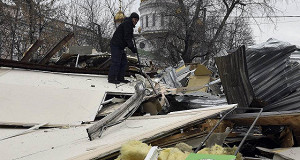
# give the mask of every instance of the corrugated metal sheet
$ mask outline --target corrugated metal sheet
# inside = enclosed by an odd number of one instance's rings
[[[226,98],[229,104],[238,103],[239,108],[240,107],[249,107],[253,99],[254,94],[251,86],[249,80],[247,72],[245,49],[245,46],[242,46],[235,51],[230,54],[225,55],[227,54],[218,55],[215,58],[219,73]]]
[[[289,60],[292,52],[293,52],[297,49],[296,46],[292,45],[288,43],[279,41],[274,39],[271,39],[266,42],[258,45],[252,46],[247,49],[246,55],[248,71],[249,75],[249,79],[254,91],[255,95],[255,99],[263,106],[274,102],[283,97],[287,96],[293,91],[300,87],[300,79],[297,75],[300,71],[299,65],[297,62],[291,63]]]
[[[300,91],[297,91],[284,98],[280,99],[273,103],[265,107],[264,108],[265,111],[284,111],[295,110],[299,110],[300,108]]]
[[[166,69],[165,74],[164,74],[162,79],[161,81],[171,87],[174,88],[182,87],[181,83],[177,80],[177,78],[176,73],[174,68],[170,67],[169,67],[167,68]]]
[[[292,62],[296,62],[300,63],[300,51],[299,47],[296,48],[299,48],[295,51],[291,53],[290,60]]]
[[[176,95],[166,95],[167,98],[170,104],[170,108],[169,108],[168,112],[179,111],[192,109],[203,108],[219,106],[228,104],[225,97],[221,97],[215,96],[209,93],[199,91],[195,91],[197,92],[186,93],[183,95],[180,94]]]
[[[217,106],[226,105],[228,104],[225,97],[221,97],[215,96],[205,92],[197,91],[198,92],[187,93],[183,95],[177,95],[175,98],[178,102],[187,103],[189,109],[201,108]]]
[[[233,53],[228,55],[221,53],[219,57],[216,58],[216,62],[218,67],[219,73],[229,105],[231,103],[238,102],[239,106],[247,107],[251,105],[257,107],[264,107],[264,111],[283,111],[300,109],[300,64],[297,62],[300,61],[300,51],[297,47],[286,42],[282,42],[274,39],[267,40],[267,42],[249,47],[246,52],[246,65],[244,65],[243,52],[242,47]],[[251,103],[252,95],[255,100]],[[251,96],[251,90],[253,87],[253,93]],[[248,82],[251,84],[249,88]],[[244,76],[245,73],[249,75]]]

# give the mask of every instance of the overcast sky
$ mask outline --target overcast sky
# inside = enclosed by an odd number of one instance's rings
[[[251,21],[251,25],[253,29],[253,34],[257,44],[258,43],[264,42],[268,39],[271,38],[275,38],[282,41],[286,41],[292,43],[290,44],[299,45],[300,47],[300,36],[299,32],[300,28],[300,17],[291,17],[287,18],[277,18],[277,22],[275,25],[269,22],[265,22],[261,20],[260,25],[261,30],[259,30],[259,27],[252,22]],[[276,7],[282,11],[282,13],[278,13],[277,15],[282,16],[300,16],[300,2],[299,0],[295,0],[295,1],[289,3],[283,2],[277,2],[277,3]]]
[[[276,7],[278,9],[282,11],[282,13],[280,12],[275,15],[282,16],[299,16],[299,17],[279,18],[276,19],[276,23],[274,25],[272,22],[260,19],[255,19],[260,23],[259,28],[252,19],[250,23],[253,30],[253,35],[256,42],[256,43],[260,43],[264,42],[270,38],[275,38],[282,41],[286,41],[292,43],[290,44],[299,45],[300,47],[300,4],[300,0],[289,0],[288,4],[286,1],[282,2],[277,2]],[[140,4],[140,0],[135,0],[135,4],[134,5],[130,10],[130,12],[138,12],[138,8]]]

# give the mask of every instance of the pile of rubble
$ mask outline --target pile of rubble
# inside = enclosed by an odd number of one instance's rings
[[[142,159],[150,160],[155,159],[184,159],[191,160],[203,158],[246,159],[297,159],[297,145],[300,140],[300,121],[299,101],[299,83],[297,74],[299,70],[297,59],[298,47],[275,40],[270,40],[263,44],[252,46],[247,49],[243,46],[234,51],[220,53],[215,59],[218,70],[217,77],[213,77],[213,73],[203,65],[179,63],[176,67],[154,70],[152,66],[143,69],[152,72],[151,78],[148,73],[140,73],[137,69],[126,77],[131,83],[116,85],[107,83],[107,76],[98,71],[95,75],[90,68],[86,68],[89,72],[72,68],[71,62],[75,61],[78,66],[109,66],[109,55],[96,56],[92,55],[79,57],[75,55],[62,57],[56,64],[46,65],[32,65],[28,62],[14,62],[6,60],[0,60],[0,84],[2,91],[0,95],[0,105],[2,109],[0,113],[0,147],[2,159]],[[136,63],[132,63],[132,68],[141,67]],[[60,65],[56,72],[52,69]],[[63,72],[64,67],[70,70]]]

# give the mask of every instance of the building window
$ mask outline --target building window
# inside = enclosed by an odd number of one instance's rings
[[[165,15],[161,14],[161,26],[164,26],[164,16]]]
[[[146,15],[146,27],[148,27],[148,15]]]
[[[141,28],[143,28],[143,18],[142,16],[140,20],[141,22]]]
[[[153,15],[153,26],[155,26],[156,19],[155,18],[155,12]]]

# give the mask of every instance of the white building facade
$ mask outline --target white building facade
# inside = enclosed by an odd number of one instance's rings
[[[171,16],[166,15],[168,8],[169,7],[174,4],[174,0],[141,0],[140,7],[139,6],[140,18],[140,33],[137,39],[137,43],[139,44],[140,48],[144,49],[146,51],[150,51],[154,50],[153,45],[153,39],[155,42],[155,39],[163,38],[168,28],[168,24],[171,20]]]

